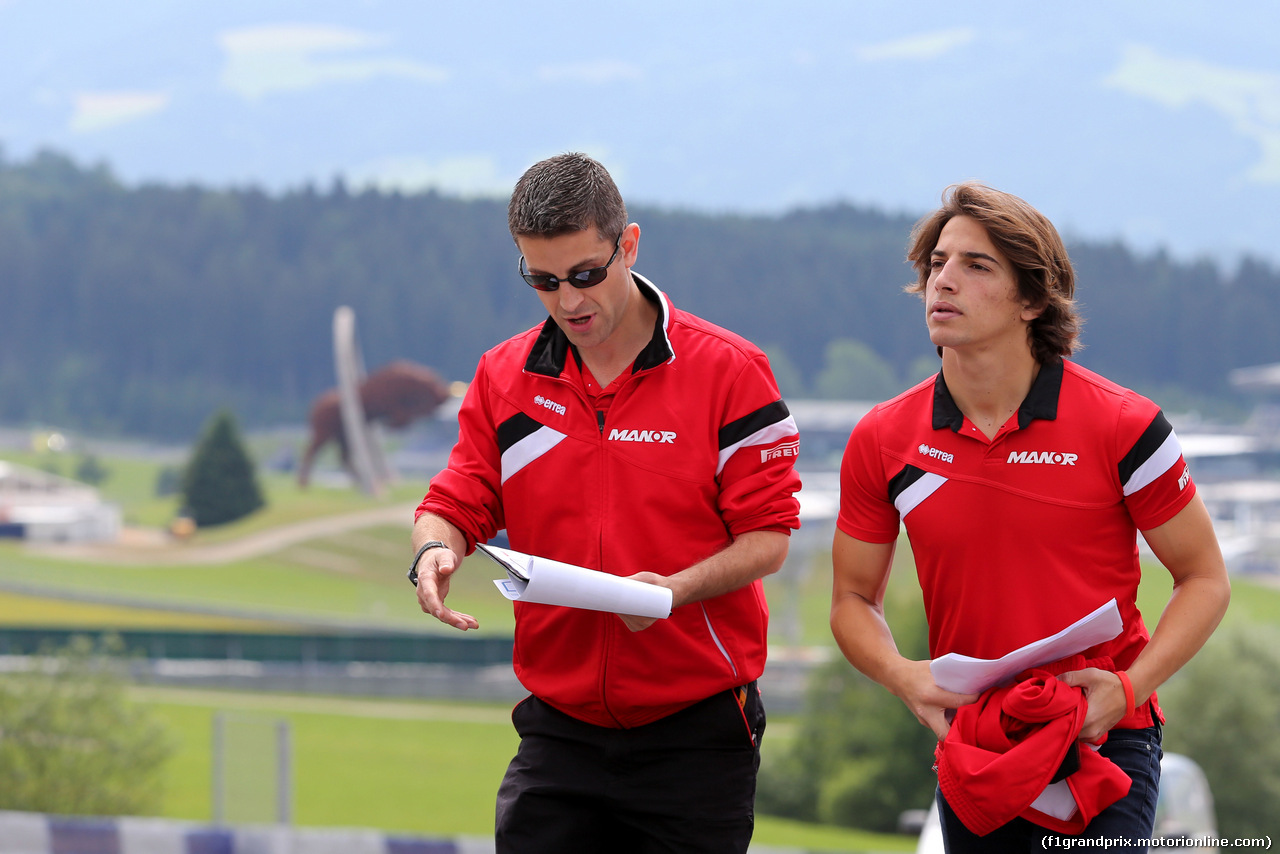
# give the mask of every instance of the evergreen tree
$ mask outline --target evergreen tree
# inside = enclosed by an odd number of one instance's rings
[[[245,449],[233,416],[224,409],[211,419],[184,473],[182,490],[185,506],[198,526],[205,527],[227,523],[242,518],[263,506],[265,502],[257,480],[254,465]]]

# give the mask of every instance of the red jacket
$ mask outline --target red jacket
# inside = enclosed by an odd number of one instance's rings
[[[798,527],[797,428],[781,400],[765,354],[744,339],[671,306],[665,294],[633,272],[643,294],[660,308],[653,336],[601,417],[582,387],[569,341],[551,320],[485,353],[459,412],[460,436],[446,469],[433,479],[419,510],[445,517],[467,537],[468,552],[505,527],[513,549],[626,577],[643,570],[669,576],[723,549],[742,533],[759,530],[786,532]],[[632,727],[651,722],[716,693],[755,680],[764,668],[768,613],[760,580],[730,593],[684,607],[642,632],[631,633],[615,614],[517,602],[514,667],[525,688],[563,712],[602,727]]]
[[[1062,820],[1031,806],[1050,783],[1077,742],[1088,706],[1082,689],[1066,685],[1054,675],[1087,667],[1114,668],[1109,660],[1085,660],[1081,655],[1022,674],[1017,682],[987,690],[976,702],[958,709],[946,738],[936,747],[937,769],[942,795],[968,829],[982,837],[1019,816],[1041,826],[1066,834],[1081,834],[1095,815],[1127,794],[1132,781],[1122,769],[1084,744],[1078,746],[1079,768],[1064,778],[1075,805],[1074,815]]]

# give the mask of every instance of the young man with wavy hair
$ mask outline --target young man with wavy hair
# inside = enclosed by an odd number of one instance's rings
[[[1209,519],[1171,426],[1155,403],[1072,362],[1081,324],[1074,305],[1075,275],[1054,225],[1023,200],[975,182],[948,187],[941,208],[917,223],[907,255],[919,277],[907,290],[921,296],[930,340],[942,356],[939,374],[873,409],[853,430],[841,468],[841,506],[833,548],[834,580],[830,626],[849,662],[892,692],[938,737],[939,807],[948,851],[1040,851],[1049,832],[1138,840],[1150,837],[1154,820],[1163,719],[1155,690],[1195,654],[1220,621],[1230,597],[1226,569]],[[936,684],[929,663],[899,655],[881,607],[900,525],[908,535],[924,597],[932,659],[951,652],[991,660],[1063,629],[1115,599],[1122,626],[1118,636],[1044,667],[1014,686],[993,686],[981,695],[952,693]],[[965,740],[1010,723],[988,701],[1015,689],[1068,714],[1071,728],[1029,753],[1026,727],[994,737],[1020,761],[1000,764],[999,750]],[[1141,573],[1137,543],[1139,530],[1174,580],[1173,592],[1154,633],[1149,635],[1135,601]],[[1037,797],[1060,776],[1077,799],[1057,819]],[[1124,775],[1094,761],[1093,747]],[[1086,760],[1074,778],[1068,756]]]

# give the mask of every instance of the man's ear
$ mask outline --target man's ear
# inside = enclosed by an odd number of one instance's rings
[[[1022,308],[1020,315],[1021,319],[1028,323],[1037,319],[1044,313],[1048,306],[1048,302],[1047,297],[1038,302],[1024,299],[1021,304]]]
[[[623,263],[628,269],[635,265],[638,254],[638,246],[640,235],[640,226],[636,223],[632,222],[624,229],[621,241]]]

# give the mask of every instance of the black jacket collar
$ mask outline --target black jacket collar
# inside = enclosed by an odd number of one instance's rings
[[[643,296],[657,307],[658,315],[651,340],[639,354],[633,364],[632,371],[636,372],[657,366],[673,359],[675,355],[668,334],[671,307],[665,295],[641,275],[632,271],[631,275]],[[568,354],[572,352],[580,366],[581,360],[576,349],[552,318],[548,316],[526,359],[525,370],[533,373],[555,377],[563,372]]]
[[[1059,358],[1042,365],[1026,397],[1018,408],[1018,423],[1020,429],[1026,429],[1034,419],[1056,420],[1057,410],[1063,375],[1063,361]],[[933,429],[949,428],[954,432],[959,432],[963,424],[964,416],[955,403],[946,385],[941,369],[935,378],[932,423]]]

